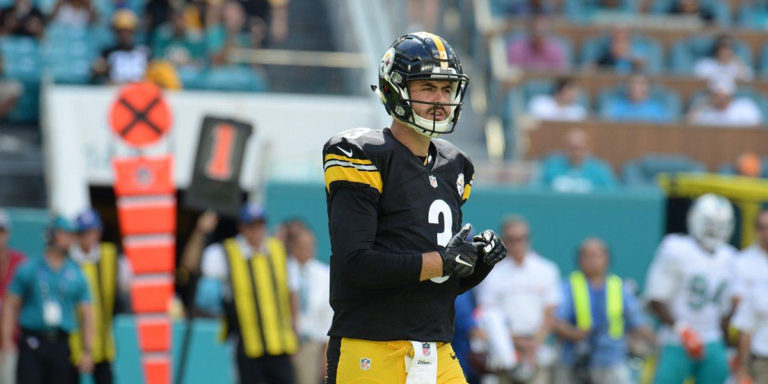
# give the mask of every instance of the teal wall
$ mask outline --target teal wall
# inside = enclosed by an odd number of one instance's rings
[[[635,279],[641,286],[644,281],[645,272],[655,249],[664,232],[665,197],[659,190],[626,191],[587,194],[564,194],[541,190],[504,188],[485,188],[479,186],[472,189],[472,194],[464,209],[464,221],[472,223],[475,230],[488,228],[497,229],[501,220],[505,215],[513,213],[525,216],[531,223],[533,247],[544,256],[553,260],[559,265],[564,275],[574,268],[574,251],[581,240],[588,236],[598,236],[607,241],[613,252],[613,272]],[[327,218],[324,188],[323,184],[303,183],[273,183],[267,187],[266,204],[273,224],[290,217],[303,217],[318,236],[318,257],[327,261],[330,254],[330,246],[327,234]]]
[[[44,230],[48,220],[48,216],[46,211],[38,209],[10,208],[6,210],[11,218],[11,234],[9,242],[10,247],[24,252],[27,256],[38,256],[42,255],[44,247]]]

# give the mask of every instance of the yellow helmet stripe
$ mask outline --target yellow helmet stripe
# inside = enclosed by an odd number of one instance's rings
[[[448,64],[447,59],[448,59],[446,50],[441,38],[436,35],[431,33],[427,33],[434,42],[438,50],[439,59],[444,60],[440,63],[441,68],[448,68]]]

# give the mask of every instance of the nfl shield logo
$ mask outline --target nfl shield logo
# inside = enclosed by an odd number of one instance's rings
[[[360,369],[364,371],[366,371],[370,369],[371,367],[371,360],[368,358],[361,358],[360,361]]]
[[[422,346],[422,353],[424,357],[426,357],[430,356],[431,352],[430,351],[430,344],[428,343],[423,343]]]
[[[433,188],[437,188],[437,186],[438,186],[436,177],[433,175],[429,175],[429,178],[430,184]]]

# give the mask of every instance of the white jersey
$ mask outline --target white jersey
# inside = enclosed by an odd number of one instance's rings
[[[729,308],[732,295],[731,287],[734,261],[736,249],[726,244],[720,246],[714,253],[710,253],[701,248],[691,236],[674,234],[667,236],[662,240],[650,268],[646,285],[646,295],[648,299],[664,302],[675,320],[688,325],[698,332],[704,342],[712,342],[722,339],[720,323],[721,318]],[[668,327],[663,327],[659,334],[662,343],[679,343],[679,337]]]

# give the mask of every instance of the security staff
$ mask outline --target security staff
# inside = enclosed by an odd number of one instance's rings
[[[67,252],[73,241],[74,226],[63,217],[56,217],[49,225],[47,232],[47,245],[43,257],[32,258],[19,268],[8,290],[2,320],[3,356],[12,351],[15,346],[10,342],[17,319],[21,329],[18,355],[17,384],[75,383],[70,362],[69,334],[78,328],[78,314],[84,343],[79,369],[82,373],[92,371],[93,316],[87,284],[84,276],[75,263],[68,259]]]
[[[109,384],[113,383],[111,364],[115,357],[115,345],[113,331],[113,316],[117,307],[117,299],[126,288],[130,273],[124,258],[119,259],[116,244],[107,242],[101,242],[103,224],[97,212],[92,209],[88,209],[76,217],[77,240],[70,248],[69,254],[73,261],[79,265],[87,281],[93,306],[95,336],[92,354],[94,366],[93,371],[93,377],[96,384]],[[72,354],[72,361],[76,366],[80,363],[83,347],[83,338],[81,333],[75,331],[70,337],[70,346]]]
[[[236,340],[238,373],[241,383],[291,384],[295,382],[295,375],[290,357],[298,348],[298,341],[294,331],[295,289],[289,282],[285,249],[280,241],[266,236],[266,214],[262,207],[247,202],[239,212],[238,235],[207,247],[203,252],[201,269],[203,278],[199,283],[196,302],[200,307],[215,313],[223,311],[226,322],[224,334]]]

